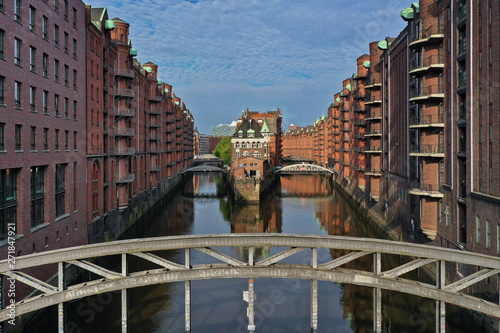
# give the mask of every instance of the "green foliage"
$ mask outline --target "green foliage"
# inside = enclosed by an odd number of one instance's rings
[[[223,160],[224,165],[230,165],[231,161],[231,147],[230,143],[231,137],[224,137],[219,143],[216,147],[213,153],[215,156]]]

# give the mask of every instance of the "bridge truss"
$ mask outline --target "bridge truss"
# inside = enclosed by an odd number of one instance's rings
[[[214,172],[218,172],[227,173],[227,170],[214,166],[208,165],[201,165],[193,167],[181,171],[182,174],[187,173],[195,173]]]
[[[374,332],[382,332],[382,318],[381,289],[411,294],[436,300],[436,332],[445,332],[445,303],[450,303],[479,312],[495,318],[500,318],[500,305],[460,292],[468,287],[500,273],[500,258],[450,249],[407,243],[374,239],[328,236],[281,234],[224,234],[220,235],[196,235],[160,237],[109,242],[33,254],[16,258],[14,263],[10,260],[0,260],[0,275],[35,288],[40,294],[16,301],[15,310],[17,316],[58,304],[58,323],[60,333],[65,330],[64,304],[72,300],[113,291],[121,291],[122,332],[127,332],[127,289],[150,285],[181,281],[185,282],[185,330],[190,331],[191,305],[191,280],[230,278],[249,278],[249,288],[246,299],[248,303],[248,329],[253,332],[255,328],[254,317],[253,278],[279,278],[306,279],[311,281],[311,329],[314,333],[318,327],[318,280],[372,287],[374,291],[373,318]],[[481,267],[477,272],[448,284],[446,278],[447,263],[458,263]],[[101,277],[98,279],[68,286],[64,274],[71,264]],[[57,283],[51,284],[42,281],[23,271],[31,268],[57,264]],[[404,274],[425,266],[435,273],[435,284],[410,279]],[[121,269],[114,270],[92,263],[93,258],[117,256],[121,258]],[[137,257],[154,264],[157,268],[140,271],[132,271],[127,267],[130,257]],[[406,263],[383,270],[382,254],[408,257]],[[248,261],[235,258],[216,249],[221,247],[242,248],[248,251]],[[184,250],[184,262],[174,262],[154,253],[166,250]],[[352,262],[363,257],[373,260],[373,269],[365,270],[358,268],[354,269],[346,267]],[[203,252],[216,262],[191,265],[192,251]],[[290,256],[303,251],[310,252],[308,263],[297,264],[285,262]],[[278,248],[278,253],[266,258],[256,258],[255,249],[260,247]],[[0,322],[11,319],[7,306],[0,311]],[[318,255],[318,250],[324,253],[329,255]]]
[[[333,174],[334,172],[333,170],[320,166],[313,164],[302,163],[300,164],[295,164],[287,166],[282,168],[275,173],[279,174]]]

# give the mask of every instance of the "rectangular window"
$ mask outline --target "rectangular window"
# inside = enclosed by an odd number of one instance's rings
[[[76,28],[77,26],[77,9],[75,8],[73,8],[73,15],[72,19],[73,23],[73,27]]]
[[[15,107],[17,108],[21,108],[21,90],[22,86],[21,82],[15,81],[14,93],[15,103]]]
[[[73,89],[76,90],[77,90],[77,70],[73,70]]]
[[[73,133],[73,150],[76,151],[77,151],[77,133],[75,130]]]
[[[5,123],[0,123],[0,150],[3,151],[5,150]]]
[[[67,22],[68,21],[69,11],[69,5],[68,0],[64,0],[64,18]]]
[[[65,214],[65,184],[66,168],[66,164],[56,164],[55,186],[55,192],[56,214],[56,218]]]
[[[44,114],[48,114],[48,98],[49,92],[44,90],[42,96],[42,102],[43,112]]]
[[[75,39],[73,39],[73,58],[76,59],[77,59],[77,40]]]
[[[1,29],[0,30],[0,59],[4,59],[4,45],[5,31]]]
[[[67,130],[65,130],[64,143],[65,151],[68,151],[69,149],[69,131]]]
[[[31,212],[32,228],[40,224],[44,223],[44,167],[33,167],[30,169],[31,175]]]
[[[491,221],[487,220],[486,221],[486,225],[485,223],[486,228],[485,233],[486,231],[486,248],[491,248]]]
[[[35,126],[31,126],[31,130],[30,145],[30,150],[34,151],[35,149],[36,151],[36,128]]]
[[[0,171],[0,239],[7,239],[8,233],[8,227],[12,227],[16,228],[17,220],[16,212],[17,202],[17,171],[12,169],[4,169]]]
[[[68,50],[69,36],[67,32],[64,32],[64,51],[67,55],[69,51]]]
[[[64,100],[64,117],[67,119],[69,119],[69,110],[68,112],[69,104],[68,106],[69,102],[69,99],[65,97]]]
[[[48,128],[44,128],[43,133],[43,147],[44,151],[47,151],[48,149],[48,133],[49,129]]]
[[[59,47],[59,26],[55,24],[54,25],[54,46]]]
[[[58,151],[59,151],[59,129],[55,129],[55,150]]]
[[[30,111],[35,112],[36,112],[36,87],[30,86]]]
[[[500,255],[500,224],[497,224],[497,253],[499,253]]]
[[[0,105],[4,105],[4,87],[5,77],[1,76],[0,77]]]
[[[481,220],[479,216],[476,216],[476,242],[479,243],[481,242]]]
[[[54,97],[54,115],[55,117],[59,117],[60,116],[59,113],[59,95],[55,94]]]
[[[42,24],[42,35],[43,39],[48,40],[48,18],[44,16],[43,15]]]
[[[69,67],[66,65],[64,65],[64,82],[65,86],[69,86]]]
[[[15,150],[17,151],[21,151],[22,149],[22,125],[18,124],[16,124],[15,127]]]
[[[48,55],[44,53],[42,57],[42,74],[44,77],[48,77]]]
[[[59,2],[58,0],[54,0],[54,11],[57,12],[59,11]]]
[[[57,82],[59,82],[59,60],[55,59],[54,62],[54,80]]]
[[[76,120],[77,120],[77,102],[75,99],[73,102],[73,119]]]
[[[30,46],[30,71],[36,72],[36,48],[32,46]]]
[[[16,38],[14,40],[14,63],[19,66],[21,66],[21,52],[22,42],[20,39]]]
[[[21,22],[21,0],[14,0],[14,17],[15,21],[20,22]]]
[[[34,32],[36,27],[35,22],[36,13],[36,9],[32,6],[30,6],[29,19],[29,29]]]

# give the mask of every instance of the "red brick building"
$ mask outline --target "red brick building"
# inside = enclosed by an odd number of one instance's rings
[[[1,258],[7,258],[8,230],[15,232],[15,256],[41,251],[87,243],[86,216],[87,203],[86,190],[86,114],[85,109],[86,90],[85,7],[81,1],[62,1],[56,5],[43,2],[26,2],[18,3],[11,1],[2,4],[0,19],[0,147],[0,239]]]

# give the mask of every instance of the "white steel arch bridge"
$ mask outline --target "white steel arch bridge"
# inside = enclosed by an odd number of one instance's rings
[[[58,331],[63,332],[65,328],[64,304],[70,301],[112,291],[122,291],[122,332],[127,332],[127,289],[149,285],[180,281],[185,281],[185,330],[190,331],[190,280],[230,278],[250,278],[246,300],[248,304],[248,330],[255,331],[253,290],[254,278],[287,278],[311,280],[311,330],[315,332],[322,319],[318,317],[317,281],[328,281],[372,287],[374,291],[373,332],[381,332],[382,307],[381,302],[381,289],[411,294],[436,300],[436,332],[445,332],[445,303],[450,303],[500,319],[500,305],[460,292],[468,287],[500,273],[500,258],[450,249],[400,242],[375,239],[334,236],[283,234],[220,234],[159,237],[118,241],[88,245],[38,253],[0,261],[0,273],[4,278],[13,279],[37,289],[41,294],[17,301],[14,308],[16,316],[54,305],[59,307]],[[459,263],[482,267],[477,272],[452,283],[445,281],[447,263]],[[65,271],[68,265],[74,265],[101,277],[97,279],[73,285],[66,285]],[[57,264],[57,283],[49,284],[27,274],[23,270]],[[427,267],[435,272],[435,284],[424,283],[407,278],[402,275],[421,267]],[[91,259],[118,255],[121,259],[121,269],[113,270],[94,264]],[[407,257],[409,262],[382,271],[382,254]],[[137,257],[153,264],[157,268],[141,271],[130,271],[127,264],[130,257]],[[373,270],[351,269],[343,265],[363,257],[371,257],[373,261]],[[235,258],[219,251],[219,247],[243,248],[248,251],[248,261]],[[163,250],[181,250],[185,253],[183,262],[173,262],[155,253]],[[191,251],[202,251],[215,261],[198,265],[190,265]],[[259,247],[280,247],[280,252],[267,258],[257,260],[254,250]],[[305,264],[294,264],[283,262],[287,258],[301,251],[310,252],[310,260]],[[319,258],[318,253],[319,249],[340,250],[338,257]],[[0,309],[0,322],[10,320],[10,307]]]
[[[276,171],[276,174],[283,174],[281,175],[288,174],[332,174],[335,172],[332,170],[318,165],[305,163],[299,163],[301,164],[297,164],[289,165],[280,169]]]

